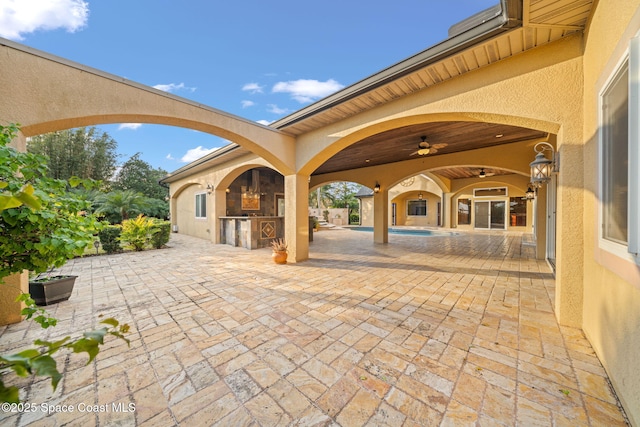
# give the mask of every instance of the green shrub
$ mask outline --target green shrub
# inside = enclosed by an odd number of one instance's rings
[[[165,221],[156,219],[153,222],[153,234],[151,238],[151,244],[153,248],[160,249],[165,246],[168,242],[170,238],[171,230],[171,224],[169,221]]]
[[[360,220],[359,214],[357,213],[351,213],[349,217],[349,224],[359,224]]]
[[[73,257],[82,255],[88,246],[94,242],[94,235],[103,225],[90,212],[90,203],[68,190],[79,186],[89,189],[96,185],[94,181],[72,178],[67,181],[48,178],[47,173],[47,157],[18,151],[8,146],[18,131],[18,125],[0,126],[0,283],[6,276],[28,270],[38,273],[47,271],[54,267],[60,267]]]
[[[122,250],[119,238],[121,234],[121,227],[116,225],[109,225],[103,229],[98,233],[99,239],[101,243],[103,249],[107,254],[111,254],[119,252]]]
[[[125,243],[125,246],[136,251],[142,251],[150,244],[152,236],[159,230],[154,228],[154,221],[140,214],[136,219],[129,219],[122,222],[122,229],[120,237],[120,241]]]

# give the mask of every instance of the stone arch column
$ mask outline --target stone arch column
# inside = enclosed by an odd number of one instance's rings
[[[285,175],[285,239],[288,245],[289,255],[288,261],[296,262],[302,261],[309,258],[309,229],[308,206],[309,182],[309,175],[293,174],[291,175]]]

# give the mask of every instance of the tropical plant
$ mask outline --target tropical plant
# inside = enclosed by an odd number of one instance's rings
[[[140,211],[145,215],[150,217],[154,217],[160,219],[167,219],[169,216],[169,204],[167,200],[162,200],[154,198],[147,198],[146,203],[148,204]]]
[[[154,228],[154,221],[140,214],[134,219],[129,219],[122,222],[122,229],[120,237],[120,241],[124,243],[126,247],[134,249],[136,251],[143,251],[151,242],[152,236],[161,230]]]
[[[118,223],[129,219],[132,213],[138,214],[148,206],[148,198],[141,193],[131,190],[120,190],[98,195],[95,200],[96,209],[95,214],[102,214],[106,215],[108,220],[113,223]]]
[[[311,191],[309,194],[309,206],[318,208],[319,209],[329,207],[333,205],[333,200],[329,193],[330,185],[324,185],[320,187],[317,187],[315,191]]]
[[[288,250],[288,246],[285,240],[286,239],[278,238],[271,241],[271,246],[274,252],[287,252]]]

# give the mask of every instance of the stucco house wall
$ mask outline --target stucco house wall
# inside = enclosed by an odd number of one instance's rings
[[[177,221],[174,225],[178,225],[178,231],[182,234],[208,239],[210,231],[207,218],[211,217],[211,212],[207,212],[207,217],[203,218],[196,218],[195,205],[196,194],[204,194],[206,198],[211,199],[205,186],[196,184],[188,187],[177,196],[176,204],[177,208],[174,215]],[[207,199],[207,208],[211,207]]]
[[[598,2],[585,38],[584,51],[584,140],[582,146],[584,153],[585,202],[584,217],[584,282],[583,329],[606,370],[615,389],[633,425],[640,425],[640,370],[637,365],[640,352],[640,266],[603,248],[599,238],[600,228],[600,207],[598,183],[599,158],[598,145],[602,130],[599,124],[599,94],[602,89],[628,51],[630,40],[640,34],[640,0],[609,0]],[[639,120],[630,116],[630,120]]]
[[[396,225],[415,226],[427,226],[434,227],[438,226],[437,220],[438,216],[438,208],[442,198],[432,193],[426,192],[411,192],[407,193],[403,193],[397,197],[391,200],[391,204],[396,204]],[[419,200],[419,194],[423,195],[421,199],[426,201],[427,216],[408,215],[408,205],[409,201]]]

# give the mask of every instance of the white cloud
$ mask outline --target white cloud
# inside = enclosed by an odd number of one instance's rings
[[[89,6],[87,2],[80,0],[4,0],[0,8],[0,36],[15,40],[23,40],[23,34],[31,33],[40,30],[52,30],[63,28],[70,32],[75,32],[86,26],[89,14]]]
[[[217,148],[213,148],[209,149],[201,146],[198,146],[187,151],[185,155],[181,159],[181,161],[186,163],[191,162],[198,159],[215,150]]]
[[[175,159],[171,154],[170,152],[168,155],[167,153],[166,159],[171,160],[175,160]]]
[[[167,92],[175,92],[181,90],[186,90],[191,92],[195,92],[196,88],[192,87],[188,87],[183,84],[185,83],[174,84],[176,83],[171,83],[169,84],[159,84],[152,86],[156,89]]]
[[[271,124],[273,122],[266,120],[258,120],[257,123],[267,126]]]
[[[343,85],[332,79],[322,82],[317,80],[299,79],[299,80],[284,82],[279,82],[274,85],[272,92],[277,93],[289,93],[291,97],[301,103],[305,103],[313,101],[329,95],[343,88]]]
[[[241,103],[243,108],[247,108],[255,105],[255,102],[248,100],[242,100]]]
[[[273,104],[268,104],[268,112],[276,114],[285,114],[290,110],[283,108],[279,108],[277,105]]]
[[[143,125],[140,123],[124,123],[119,125],[118,130],[128,129],[135,130],[141,127]]]
[[[257,83],[246,83],[242,88],[243,91],[245,91],[249,92],[253,94],[258,93],[263,93],[263,86],[261,86]]]

